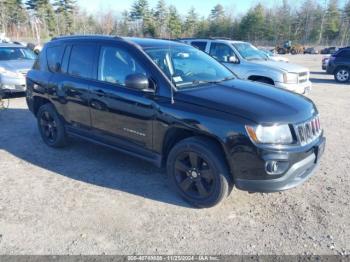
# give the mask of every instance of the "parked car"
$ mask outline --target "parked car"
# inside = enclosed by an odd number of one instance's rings
[[[327,73],[329,74],[333,74],[336,81],[341,83],[345,83],[349,81],[350,79],[350,48],[340,48],[338,52],[334,53],[330,58],[327,67]]]
[[[312,101],[299,95],[267,85],[236,79],[233,73],[210,56],[191,46],[176,42],[163,40],[96,36],[71,36],[57,38],[46,44],[33,69],[27,74],[27,105],[37,118],[39,130],[44,142],[50,147],[61,147],[67,143],[67,136],[77,137],[110,147],[165,167],[173,187],[181,196],[194,205],[201,207],[210,207],[217,204],[229,194],[233,186],[253,192],[272,192],[292,188],[307,180],[315,171],[325,147],[325,139],[320,125],[318,111]]]
[[[327,69],[327,67],[330,57],[330,55],[326,55],[322,57],[322,69],[325,70]]]
[[[312,85],[309,79],[310,72],[307,68],[297,65],[289,63],[272,61],[267,59],[259,50],[249,43],[245,42],[222,39],[182,39],[181,41],[196,47],[208,53],[226,66],[240,78],[244,80],[248,80],[260,82],[272,85],[276,87],[289,90],[297,93],[306,95],[310,92]]]
[[[289,59],[286,57],[279,55],[278,55],[275,53],[269,50],[263,49],[259,49],[262,53],[266,55],[268,59],[273,61],[280,62],[289,62]]]
[[[304,54],[317,54],[320,52],[318,50],[313,47],[309,47],[308,49],[307,47],[304,51]]]
[[[37,56],[29,49],[20,45],[10,44],[0,44],[0,89],[4,92],[25,92],[26,86],[25,77],[27,73],[32,67]]]
[[[338,51],[338,48],[336,47],[330,47],[322,49],[320,53],[323,54],[333,54]]]

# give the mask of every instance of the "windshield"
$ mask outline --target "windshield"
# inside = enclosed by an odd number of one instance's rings
[[[0,47],[0,61],[15,60],[35,60],[36,58],[36,56],[34,52],[27,48],[13,47]]]
[[[264,54],[255,47],[249,43],[245,43],[243,42],[241,43],[233,43],[233,45],[235,48],[244,59],[249,60],[266,60],[267,58],[265,54]]]
[[[274,56],[274,55],[271,51],[262,49],[259,50],[265,55],[269,57],[270,56]]]
[[[145,51],[158,66],[168,77],[177,88],[194,87],[204,83],[219,82],[235,78],[234,77],[233,73],[210,56],[199,50],[190,46],[178,46],[180,47],[146,49]]]

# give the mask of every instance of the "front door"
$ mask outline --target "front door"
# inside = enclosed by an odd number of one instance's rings
[[[90,100],[92,126],[95,132],[116,142],[119,147],[127,146],[152,149],[152,125],[156,112],[156,108],[154,100],[154,94],[132,89],[126,88],[125,83],[125,79],[128,75],[135,74],[140,74],[149,75],[145,69],[131,53],[126,46],[121,43],[119,44],[102,46],[100,47],[98,63],[98,74],[96,83],[91,88],[91,102]]]

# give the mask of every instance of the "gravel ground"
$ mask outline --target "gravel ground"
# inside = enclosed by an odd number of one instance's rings
[[[8,110],[0,112],[0,254],[214,254],[350,254],[350,176],[350,136],[350,84],[342,85],[336,84],[331,76],[322,73],[320,66],[321,55],[290,56],[291,61],[307,66],[312,72],[313,90],[310,96],[318,106],[327,139],[327,147],[319,171],[306,183],[294,189],[280,193],[268,194],[251,194],[234,189],[230,197],[222,204],[212,209],[200,210],[191,208],[168,188],[163,171],[156,168],[147,163],[105,148],[76,140],[67,148],[60,150],[48,148],[40,139],[34,118],[27,109],[24,98],[12,99]]]

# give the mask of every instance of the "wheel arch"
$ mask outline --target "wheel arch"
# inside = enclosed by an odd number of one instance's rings
[[[350,71],[350,65],[340,65],[336,66],[336,68],[334,69],[334,73],[335,72],[340,69],[344,68]]]
[[[252,81],[261,82],[273,85],[275,85],[275,81],[271,78],[266,76],[256,75],[250,75],[248,78],[248,80]],[[262,80],[264,81],[261,81]]]
[[[220,139],[219,138],[212,135],[200,132],[194,130],[190,130],[180,127],[174,127],[170,129],[169,129],[166,134],[163,140],[162,153],[162,161],[161,163],[162,167],[165,167],[170,152],[174,146],[183,140],[192,137],[197,137],[208,140],[216,144],[223,154],[224,160],[231,173],[231,167],[227,158],[227,153],[224,145]]]
[[[35,116],[36,116],[40,107],[45,104],[50,103],[52,102],[48,99],[44,97],[39,96],[35,96],[33,99],[33,112]]]

